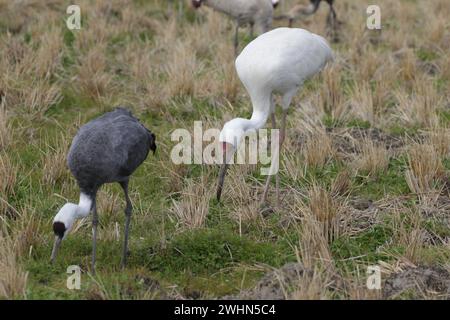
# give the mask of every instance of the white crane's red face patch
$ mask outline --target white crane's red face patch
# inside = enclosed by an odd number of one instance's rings
[[[198,8],[202,5],[202,1],[204,0],[192,0],[192,4],[194,8]]]

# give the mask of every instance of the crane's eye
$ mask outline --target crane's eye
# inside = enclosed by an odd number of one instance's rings
[[[56,236],[57,236],[62,239],[64,236],[66,229],[64,223],[60,222],[54,222],[53,225],[53,230]]]

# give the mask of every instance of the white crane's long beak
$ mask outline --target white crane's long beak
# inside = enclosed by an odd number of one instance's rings
[[[53,247],[51,255],[51,263],[54,263],[55,260],[61,244],[62,240],[63,239],[58,236],[55,236],[54,246]]]
[[[217,197],[217,201],[220,201],[224,183],[225,177],[229,166],[229,162],[232,157],[233,157],[234,149],[233,145],[232,144],[223,142],[223,162],[220,169],[219,174],[218,180]]]
[[[227,163],[223,163],[221,166],[219,173],[218,185],[217,192],[217,201],[220,201],[223,188],[223,186],[226,174],[228,169],[228,165]]]

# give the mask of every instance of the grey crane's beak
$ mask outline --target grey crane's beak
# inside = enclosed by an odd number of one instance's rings
[[[62,240],[62,238],[56,235],[51,255],[51,263],[53,264],[55,260],[61,244]]]
[[[220,201],[222,192],[225,178],[229,165],[229,161],[232,157],[234,152],[234,148],[232,144],[224,142],[223,143],[222,145],[223,149],[223,162],[220,169],[219,174],[218,180],[217,197],[217,201],[221,202]]]
[[[66,231],[66,227],[64,223],[57,221],[53,223],[53,230],[55,234],[55,238],[54,245],[52,250],[51,259],[51,263],[54,263],[55,260],[57,255]]]

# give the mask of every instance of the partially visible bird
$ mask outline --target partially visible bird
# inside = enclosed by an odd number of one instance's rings
[[[258,35],[268,31],[272,26],[273,7],[278,0],[192,0],[192,4],[195,8],[199,8],[203,4],[228,15],[236,20],[236,26],[234,40],[234,45],[235,53],[237,56],[239,42],[238,39],[238,32],[240,27],[249,24],[251,29],[251,37],[253,37],[253,29],[254,26]]]
[[[272,2],[273,7],[276,8],[279,4],[280,0],[271,0]]]
[[[298,4],[294,6],[286,13],[279,16],[274,16],[274,20],[282,20],[287,19],[289,22],[289,27],[292,27],[294,22],[295,21],[304,17],[312,15],[317,11],[319,7],[322,0],[310,0],[310,3],[307,5],[302,4]],[[335,28],[335,24],[337,20],[337,15],[335,11],[333,5],[335,0],[323,0],[328,3],[330,10],[327,19],[327,25],[330,27]]]
[[[81,192],[79,204],[67,203],[59,210],[53,221],[53,228],[55,235],[55,240],[50,260],[54,262],[62,241],[66,238],[76,219],[86,218],[92,209],[93,215],[92,221],[93,231],[92,270],[95,274],[96,246],[98,218],[96,206],[96,193],[103,184],[117,182],[121,185],[125,194],[126,204],[125,214],[126,218],[123,251],[121,263],[122,267],[126,265],[128,246],[129,229],[132,210],[132,205],[128,193],[128,185],[130,177],[146,158],[150,150],[156,152],[155,135],[147,129],[127,110],[123,108],[118,108],[89,122],[81,127],[74,138],[68,154],[68,165],[71,172],[77,181]]]
[[[304,29],[288,28],[277,28],[260,36],[248,44],[236,60],[236,69],[240,79],[249,93],[253,107],[253,112],[250,119],[236,118],[225,123],[219,137],[224,153],[224,160],[219,175],[217,198],[220,202],[225,177],[229,161],[239,146],[243,137],[249,130],[257,130],[263,127],[271,115],[272,128],[276,128],[274,93],[283,96],[281,101],[282,113],[279,147],[279,151],[285,139],[286,116],[292,99],[302,85],[305,80],[320,72],[328,62],[333,59],[333,52],[325,39]],[[266,181],[262,201],[263,205],[265,203],[271,176],[269,175]],[[276,174],[276,182],[277,202],[279,202],[279,181],[278,174]]]

